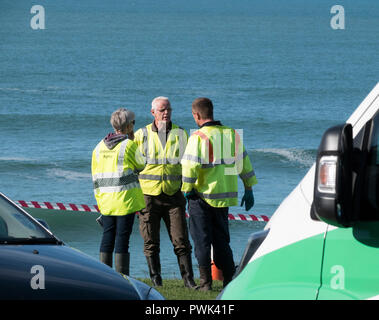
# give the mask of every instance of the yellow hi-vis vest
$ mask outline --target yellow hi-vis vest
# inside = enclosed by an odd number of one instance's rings
[[[139,174],[139,179],[143,193],[147,195],[157,196],[163,192],[168,195],[173,195],[180,189],[182,181],[182,170],[180,162],[188,140],[188,135],[186,131],[173,123],[171,129],[167,136],[167,140],[165,146],[163,147],[157,132],[152,130],[152,124],[150,124],[138,130],[135,134],[135,141],[146,160],[146,168]]]
[[[238,176],[242,179],[246,187],[250,187],[256,184],[257,180],[248,155],[243,145],[241,135],[235,130],[229,127],[218,125],[212,125],[210,126],[205,126],[193,133],[189,139],[185,152],[181,161],[182,167],[183,182],[181,190],[184,192],[190,192],[193,188],[198,195],[210,205],[214,207],[226,207],[238,205]]]
[[[134,171],[142,170],[144,166],[143,159],[135,143],[132,140],[126,139],[118,143],[112,150],[108,149],[103,140],[95,148],[92,155],[92,174],[95,196],[101,214],[106,215],[111,215],[120,216],[136,212],[146,207],[141,187],[138,180],[138,176]]]

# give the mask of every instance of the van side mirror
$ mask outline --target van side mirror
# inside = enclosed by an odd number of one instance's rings
[[[323,135],[318,151],[315,174],[314,191],[314,197],[312,207],[312,216],[329,224],[340,227],[347,227],[351,226],[353,221],[352,214],[353,210],[352,189],[352,173],[353,149],[352,128],[351,124],[344,124],[329,128]]]

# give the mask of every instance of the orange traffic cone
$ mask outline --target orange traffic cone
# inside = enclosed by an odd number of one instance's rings
[[[211,268],[212,280],[218,280],[222,281],[224,280],[222,270],[218,269],[213,260],[213,245],[211,248]]]
[[[222,270],[218,269],[216,265],[215,265],[213,261],[211,263],[211,270],[212,276],[212,280],[218,280],[222,281],[224,280]]]

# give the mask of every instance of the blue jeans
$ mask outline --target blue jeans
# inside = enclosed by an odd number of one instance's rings
[[[103,228],[103,234],[100,248],[100,252],[104,252],[111,253],[115,250],[115,253],[129,253],[129,241],[132,230],[135,217],[135,213],[119,216],[108,216],[104,215],[102,216]]]

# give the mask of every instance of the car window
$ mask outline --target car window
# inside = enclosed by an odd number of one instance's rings
[[[51,235],[45,230],[37,223],[21,211],[18,207],[14,205],[7,199],[0,194],[0,240],[2,241],[20,239],[30,239],[51,238]]]

